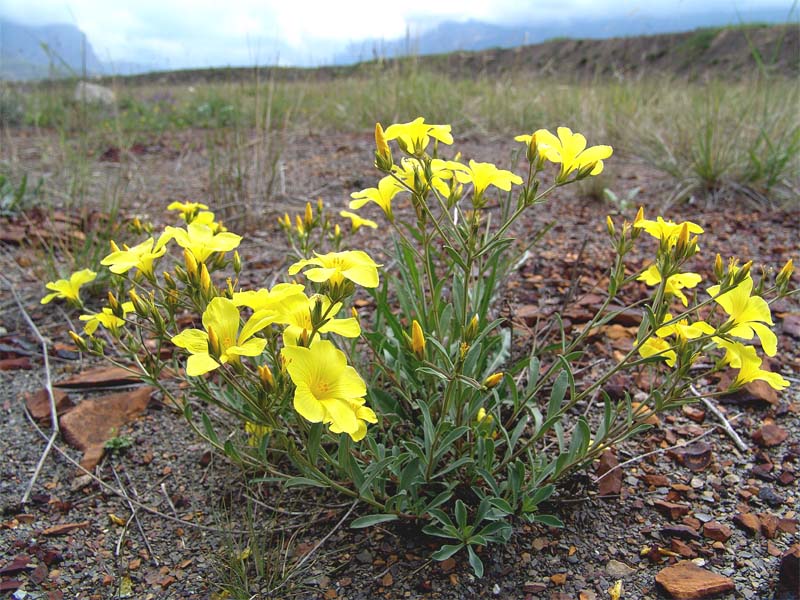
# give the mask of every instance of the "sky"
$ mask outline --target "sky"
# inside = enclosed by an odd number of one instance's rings
[[[695,10],[736,12],[768,7],[785,8],[788,17],[794,0],[578,0],[226,0],[1,0],[0,17],[28,25],[71,23],[85,32],[98,58],[106,63],[118,61],[164,64],[171,68],[297,62],[320,65],[348,43],[370,38],[393,39],[446,20],[479,20],[497,24],[558,21],[579,15],[644,20],[678,12],[688,13]]]

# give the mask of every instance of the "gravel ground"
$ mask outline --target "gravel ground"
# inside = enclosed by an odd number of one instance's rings
[[[357,513],[346,500],[313,491],[282,493],[263,485],[245,484],[241,473],[205,448],[177,414],[154,399],[141,418],[119,432],[134,441],[126,453],[106,457],[95,472],[99,482],[79,478],[72,460],[80,456],[59,441],[42,466],[29,503],[19,504],[47,442],[26,417],[20,394],[42,388],[44,371],[31,334],[7,289],[2,289],[2,336],[24,340],[33,350],[30,370],[0,371],[0,451],[4,457],[0,482],[0,586],[14,579],[27,594],[19,598],[224,598],[220,586],[238,577],[234,564],[248,565],[251,574],[260,552],[270,557],[267,583],[252,585],[253,598],[501,598],[575,600],[605,599],[615,580],[623,580],[623,599],[667,598],[655,585],[655,574],[681,556],[698,559],[711,571],[733,578],[736,590],[718,597],[726,599],[764,599],[774,597],[780,554],[797,540],[798,501],[796,475],[800,467],[800,396],[798,339],[790,334],[789,319],[800,313],[796,302],[773,306],[782,347],[774,367],[795,380],[774,404],[743,393],[720,405],[749,447],[740,452],[710,414],[703,420],[684,412],[665,416],[658,427],[616,449],[620,463],[653,452],[622,467],[620,494],[601,499],[591,478],[577,479],[561,490],[550,509],[566,523],[558,530],[518,523],[508,546],[484,548],[485,577],[477,581],[460,555],[440,564],[426,560],[436,543],[413,531],[393,526],[354,531],[346,525]],[[311,193],[338,207],[350,191],[373,185],[369,135],[297,140],[286,151],[286,175],[292,186],[263,222],[267,224],[289,207],[297,209]],[[680,207],[669,214],[676,219],[690,216],[708,229],[703,247],[776,264],[797,253],[798,212],[755,213],[743,203],[740,210],[722,215],[712,208]],[[530,227],[555,217],[560,221],[529,267],[570,273],[578,256],[585,274],[595,274],[604,261],[601,236],[591,236],[582,256],[579,251],[584,231],[603,231],[606,206],[564,194],[525,224]],[[58,315],[43,311],[36,303],[41,291],[27,253],[11,246],[3,250],[1,268],[44,335],[54,342],[64,341]],[[285,260],[274,227],[265,224],[242,251],[245,258],[268,274]],[[624,163],[611,184],[623,189],[643,185],[643,202],[653,207],[665,186],[656,177]],[[141,197],[152,198],[178,159],[146,156],[140,159]],[[665,449],[698,437],[708,464],[695,472]],[[474,138],[461,145],[466,155],[485,160],[509,155],[506,142]],[[523,306],[542,293],[524,268],[508,291],[513,306]],[[789,435],[779,444],[764,448],[751,436],[770,419]],[[172,178],[165,198],[203,200],[195,174],[184,188]],[[53,358],[52,375],[56,381],[88,367],[78,361]],[[730,528],[730,538],[723,542],[702,535],[703,525],[711,520]],[[746,512],[765,515],[756,534],[735,523],[733,517]],[[247,513],[256,528],[248,559],[230,560],[247,546]],[[290,581],[271,593],[284,566],[303,562]],[[201,164],[201,156],[181,155],[182,175]],[[27,557],[27,567],[5,572],[15,557]],[[113,488],[137,502],[134,521],[131,506]],[[780,519],[770,531],[768,515]],[[370,242],[377,248],[382,241],[377,234]],[[150,199],[138,208],[153,209]]]

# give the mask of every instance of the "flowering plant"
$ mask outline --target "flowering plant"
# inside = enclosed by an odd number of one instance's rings
[[[289,486],[321,486],[357,499],[370,509],[351,524],[355,528],[401,519],[420,523],[425,533],[448,541],[433,556],[440,561],[464,550],[476,575],[484,571],[478,548],[510,539],[512,516],[556,526],[559,520],[540,511],[560,479],[588,465],[606,449],[646,428],[649,416],[695,399],[690,387],[700,376],[729,367],[738,370],[734,387],[760,378],[779,390],[789,384],[780,374],[764,370],[753,340],[757,339],[768,356],[777,352],[767,298],[789,294],[790,260],[773,280],[754,281],[748,264],[714,262],[715,284],[690,299],[703,277],[683,268],[697,253],[698,224],[645,219],[641,209],[632,223],[606,222],[615,257],[609,274],[607,297],[593,318],[570,339],[563,330],[556,344],[524,354],[512,345],[511,325],[497,314],[503,284],[527,249],[540,240],[543,230],[520,242],[512,234],[515,223],[557,188],[600,173],[613,150],[603,145],[588,147],[585,137],[565,127],[518,136],[527,164],[525,177],[488,163],[440,157],[440,147],[453,144],[450,125],[431,125],[420,119],[375,130],[375,165],[382,175],[376,187],[353,193],[350,210],[380,208],[385,226],[345,210],[351,235],[364,226],[389,228],[392,240],[382,260],[392,265],[390,277],[366,251],[342,249],[349,237],[319,201],[292,220],[288,214],[279,220],[295,256],[284,281],[269,288],[243,289],[238,279],[244,267],[237,250],[242,238],[224,229],[204,204],[172,203],[184,223],[132,247],[115,245],[103,262],[116,276],[107,307],[86,317],[85,336],[71,334],[82,350],[119,360],[104,347],[110,341],[169,397],[182,406],[187,421],[203,438],[234,461]],[[632,348],[590,381],[577,379],[574,365],[585,355],[588,336],[629,307],[611,309],[623,289],[641,280],[654,292],[633,305],[643,316]],[[647,369],[653,373],[646,400],[636,405],[628,393],[615,401],[603,389],[614,374]],[[658,241],[652,264],[631,274],[625,260],[644,231]],[[73,301],[85,274],[48,287]],[[187,381],[189,393],[181,398],[161,376],[167,368]],[[233,417],[233,435],[218,432],[231,424],[212,419],[211,404]],[[559,166],[552,185],[541,190],[541,177],[550,162]],[[354,309],[358,295],[375,307],[369,316]]]

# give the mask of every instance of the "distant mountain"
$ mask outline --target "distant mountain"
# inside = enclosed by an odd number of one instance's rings
[[[346,49],[334,56],[333,64],[341,65],[376,59],[413,55],[443,54],[458,51],[475,51],[493,48],[508,48],[539,43],[558,38],[583,39],[599,39],[636,36],[687,31],[702,27],[722,26],[756,22],[767,23],[785,23],[788,16],[787,11],[772,8],[728,13],[723,12],[711,13],[678,14],[665,17],[638,16],[633,15],[628,19],[571,18],[551,23],[523,23],[512,26],[496,25],[472,20],[463,22],[445,21],[430,29],[414,32],[410,30],[404,38],[387,40],[381,39],[369,39],[348,45]]]
[[[90,43],[81,30],[71,24],[56,24],[41,26],[26,26],[0,18],[0,80],[24,80],[54,77],[79,77],[83,75],[84,65],[88,76],[107,74],[128,74],[146,70],[147,66],[131,63],[118,63],[108,65],[99,60]]]

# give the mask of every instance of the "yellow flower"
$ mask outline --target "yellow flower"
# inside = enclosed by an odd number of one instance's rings
[[[88,335],[93,335],[100,325],[115,334],[124,326],[126,322],[124,318],[116,316],[110,307],[104,307],[100,313],[92,314],[85,314],[78,317],[82,321],[86,321],[84,328],[84,332]],[[134,311],[134,307],[133,302],[128,301],[121,304],[123,316]]]
[[[313,423],[323,422],[330,425],[331,431],[335,433],[347,433],[356,442],[366,435],[366,422],[374,423],[378,421],[375,414],[370,408],[365,406],[366,385],[355,369],[347,364],[345,355],[328,340],[322,340],[310,347],[290,346],[284,347],[281,353],[286,363],[286,369],[296,388],[293,400],[294,409],[304,418]]]
[[[477,413],[476,422],[478,424],[484,424],[482,423],[491,424],[493,421],[493,416],[490,414],[488,414],[484,407],[481,407]]]
[[[392,199],[400,192],[406,190],[392,175],[387,175],[380,180],[377,188],[370,188],[350,194],[352,199],[349,204],[350,209],[357,210],[369,202],[373,202],[379,205],[389,220],[393,220],[393,215],[391,205]]]
[[[733,384],[738,387],[756,380],[762,380],[775,389],[781,390],[789,386],[789,382],[779,374],[761,369],[762,360],[758,356],[755,348],[738,342],[729,342],[720,338],[714,338],[717,345],[725,349],[726,353],[723,362],[740,370]]]
[[[234,293],[232,299],[236,306],[246,306],[255,311],[270,309],[275,311],[279,310],[282,304],[296,295],[305,300],[304,286],[300,284],[290,283],[278,283],[270,289],[249,290],[247,291]]]
[[[587,148],[586,138],[581,133],[573,133],[568,127],[557,127],[558,138],[546,129],[537,130],[533,135],[539,155],[552,162],[561,164],[561,169],[556,181],[562,183],[567,180],[570,174],[577,170],[578,176],[597,175],[603,171],[603,160],[609,158],[613,152],[612,146],[600,145]],[[526,136],[519,136],[515,139],[530,144],[530,140],[525,141]]]
[[[335,252],[322,255],[316,254],[315,258],[301,260],[291,265],[288,271],[289,275],[294,275],[307,266],[316,265],[314,268],[308,269],[304,273],[309,280],[319,283],[328,282],[332,285],[339,285],[346,279],[367,288],[376,288],[379,282],[378,271],[378,265],[363,250]]]
[[[768,303],[761,297],[751,295],[753,284],[752,278],[748,275],[739,285],[720,295],[720,285],[711,286],[707,291],[729,316],[727,323],[731,328],[723,328],[728,335],[747,340],[758,337],[765,352],[769,356],[774,356],[777,351],[777,336],[767,325],[774,325]]]
[[[668,242],[670,246],[674,246],[677,242],[679,235],[685,225],[689,234],[701,234],[704,230],[698,225],[692,222],[687,221],[678,223],[671,221],[666,221],[659,215],[655,221],[644,219],[641,207],[632,227],[643,229],[654,238],[664,242]]]
[[[321,295],[315,295],[309,298],[304,295],[293,295],[285,299],[277,310],[274,323],[286,325],[283,334],[284,345],[295,345],[305,330],[309,336],[313,330],[312,313],[320,302],[320,315],[329,315],[325,323],[317,327],[317,333],[334,333],[349,338],[354,338],[360,336],[361,330],[358,320],[353,317],[336,319],[335,315],[340,311],[342,303],[338,302],[332,306],[329,298]]]
[[[412,154],[420,154],[428,147],[430,136],[448,145],[453,143],[450,125],[440,125],[426,124],[423,117],[419,117],[412,122],[400,124],[393,124],[386,129],[384,134],[385,140],[390,140],[397,139],[403,149]]]
[[[153,262],[166,253],[166,244],[169,239],[168,234],[162,234],[156,243],[152,237],[131,248],[124,246],[125,249],[112,252],[101,261],[101,265],[108,266],[110,271],[116,274],[122,274],[134,268],[147,276],[153,276]]]
[[[167,210],[179,211],[183,219],[187,224],[193,222],[201,209],[205,210],[209,208],[207,205],[195,202],[179,202],[175,201],[168,205]],[[207,213],[212,215],[212,221],[213,219],[213,213]]]
[[[689,289],[695,287],[703,278],[697,273],[688,272],[674,274],[668,278],[665,287],[665,293],[676,296],[684,306],[688,306],[688,299],[682,291],[685,288]],[[651,286],[656,285],[662,281],[662,277],[656,265],[654,263],[636,279],[642,281]]]
[[[676,362],[677,356],[671,345],[668,341],[658,337],[651,336],[638,349],[639,354],[644,358],[648,358],[652,356],[657,356],[665,359],[667,366],[674,367]]]
[[[265,425],[257,424],[246,420],[245,425],[245,431],[248,435],[247,445],[251,447],[258,447],[260,444],[264,436],[271,432],[271,428]]]
[[[187,362],[186,373],[191,376],[198,376],[217,368],[222,364],[238,361],[238,356],[256,356],[262,353],[267,341],[262,338],[252,338],[256,333],[271,324],[275,316],[274,312],[265,310],[254,312],[239,332],[240,320],[239,310],[232,301],[223,297],[215,297],[209,304],[203,314],[202,320],[205,331],[194,329],[187,329],[172,338],[173,344],[189,351],[190,356]]]
[[[449,197],[451,190],[449,180],[452,180],[455,171],[468,170],[466,166],[456,161],[437,159],[431,159],[428,174],[418,160],[404,158],[401,162],[401,166],[396,166],[393,173],[411,189],[417,189],[417,180],[434,188],[442,197]]]
[[[238,235],[227,232],[215,233],[210,226],[193,222],[188,224],[186,229],[178,228],[169,226],[165,228],[165,234],[170,238],[174,238],[179,245],[192,253],[198,263],[203,262],[215,252],[226,252],[237,248],[242,238]]]
[[[510,191],[512,184],[520,185],[524,182],[521,177],[507,170],[498,169],[493,163],[480,163],[470,159],[469,167],[455,172],[455,176],[460,183],[472,183],[474,187],[474,198],[480,198],[488,187],[492,185],[504,191]]]
[[[686,340],[699,338],[703,335],[712,335],[715,331],[714,327],[703,321],[699,321],[689,324],[688,319],[683,319],[678,322],[662,326],[656,331],[656,335],[660,337],[667,337],[674,334],[677,338]],[[668,312],[665,316],[664,321],[668,321],[672,320],[672,315]]]
[[[79,271],[72,273],[69,278],[46,283],[46,289],[51,290],[53,293],[48,294],[41,299],[41,304],[47,304],[56,298],[63,299],[79,305],[81,304],[79,293],[80,287],[92,281],[96,278],[97,273],[89,269],[84,269]]]
[[[353,233],[355,232],[363,226],[369,227],[374,229],[377,228],[377,223],[371,220],[363,218],[357,214],[344,210],[339,213],[341,217],[348,218],[350,219]]]

